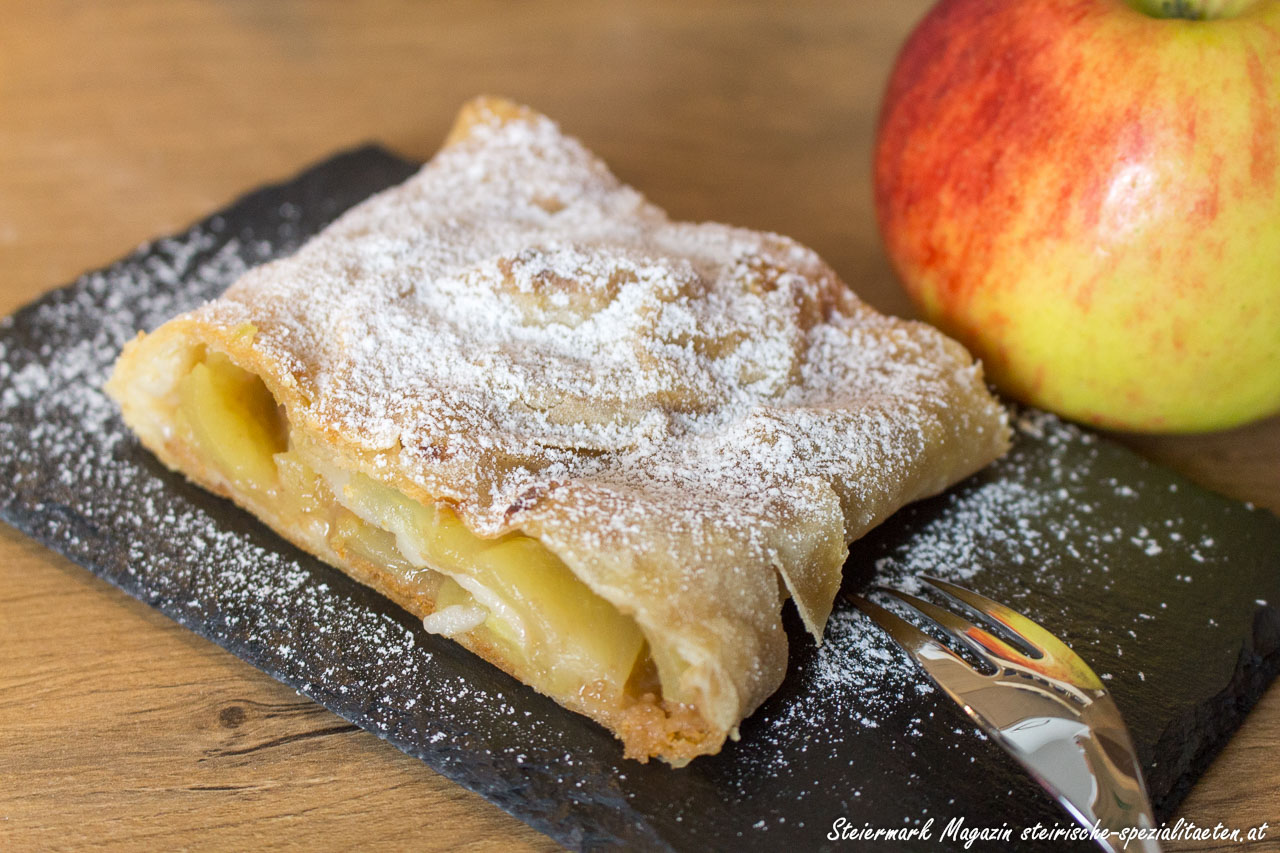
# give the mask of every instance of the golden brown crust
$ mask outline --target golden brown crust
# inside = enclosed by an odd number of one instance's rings
[[[965,350],[927,326],[880,316],[859,301],[815,254],[782,237],[718,225],[673,223],[540,114],[506,102],[482,98],[464,109],[444,150],[414,178],[350,211],[293,257],[251,271],[222,298],[127,346],[110,385],[129,423],[161,460],[225,495],[206,469],[165,440],[166,402],[202,346],[214,347],[263,379],[294,425],[345,470],[360,472],[418,501],[447,501],[475,534],[491,538],[518,531],[540,539],[596,594],[636,620],[663,669],[663,701],[610,704],[572,696],[554,697],[614,729],[635,756],[655,755],[677,764],[716,749],[782,680],[788,654],[779,611],[789,593],[809,630],[820,638],[850,543],[903,504],[939,491],[998,456],[1008,444],[1004,415]],[[289,532],[268,508],[248,506],[280,532],[421,616],[432,611],[430,596]],[[519,667],[471,633],[462,644],[519,678]]]

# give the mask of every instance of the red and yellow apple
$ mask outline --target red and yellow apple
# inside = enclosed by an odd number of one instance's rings
[[[1201,431],[1239,424],[1280,410],[1280,0],[942,0],[917,27],[898,59],[884,100],[875,153],[876,210],[894,268],[925,317],[966,343],[984,362],[993,381],[1014,397],[1100,426],[1159,432]]]

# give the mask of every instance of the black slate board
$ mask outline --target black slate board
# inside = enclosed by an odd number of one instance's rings
[[[242,512],[164,470],[136,445],[98,389],[122,343],[134,333],[217,294],[245,268],[291,251],[349,205],[410,175],[415,166],[373,146],[339,155],[285,184],[258,191],[180,235],[155,242],[0,321],[0,517],[342,716],[370,730],[571,848],[625,845],[688,850],[822,848],[835,818],[891,828],[936,819],[935,836],[952,816],[978,827],[1066,822],[1056,807],[860,616],[838,605],[821,650],[804,637],[789,612],[793,661],[784,687],[742,727],[742,741],[681,771],[624,761],[611,736],[422,628],[390,603],[279,540]],[[852,549],[845,585],[856,589],[870,580],[908,585],[920,569],[952,577],[1019,608],[1063,637],[1105,676],[1132,728],[1160,816],[1166,818],[1280,666],[1280,521],[1265,512],[1217,497],[1103,439],[1036,412],[1019,412],[1017,446],[1007,458],[942,496],[906,509]]]

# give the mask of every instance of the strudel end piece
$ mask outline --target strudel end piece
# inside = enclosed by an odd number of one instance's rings
[[[108,385],[132,430],[165,464],[244,507],[291,541],[381,592],[495,666],[613,730],[633,758],[659,757],[677,766],[716,750],[783,679],[788,650],[780,616],[787,597],[820,640],[850,543],[904,504],[941,490],[998,457],[1008,443],[1004,414],[966,350],[926,325],[882,316],[863,304],[813,252],[784,237],[721,225],[674,222],[545,117],[505,101],[482,98],[465,107],[444,147],[416,176],[352,209],[292,256],[250,271],[223,296],[128,344]]]

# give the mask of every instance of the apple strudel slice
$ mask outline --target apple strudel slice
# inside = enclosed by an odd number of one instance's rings
[[[1002,454],[1009,438],[1004,414],[966,350],[930,327],[879,315],[859,300],[813,252],[783,237],[720,225],[673,222],[546,117],[505,101],[481,98],[464,108],[443,149],[416,176],[350,210],[292,256],[249,271],[221,297],[128,344],[107,387],[143,444],[174,470],[247,509],[296,544],[373,587],[486,660],[616,733],[630,757],[680,764],[716,750],[781,682],[788,654],[780,613],[787,598],[820,641],[850,543],[905,503],[938,492]]]

